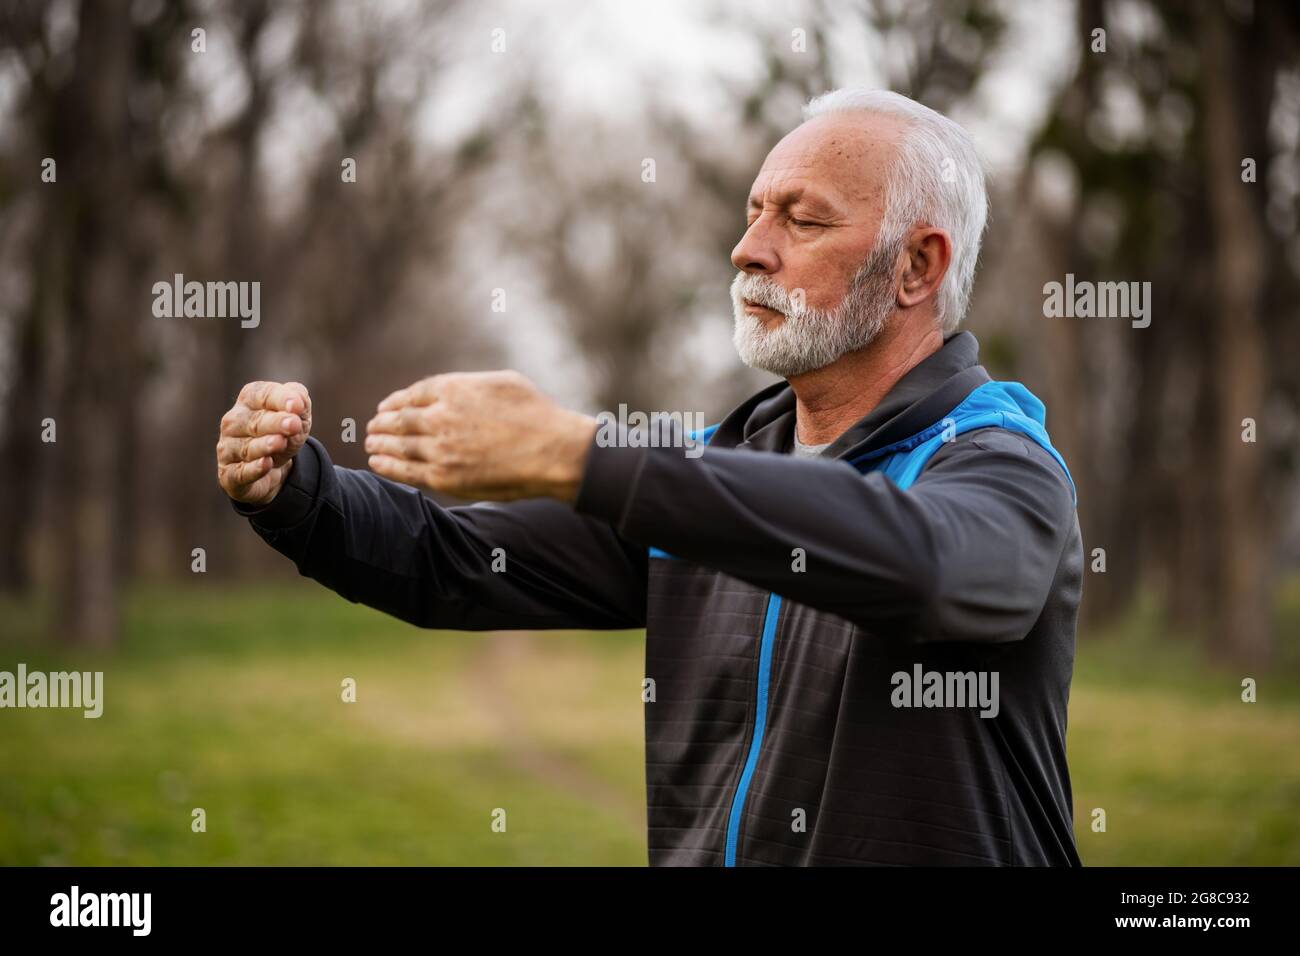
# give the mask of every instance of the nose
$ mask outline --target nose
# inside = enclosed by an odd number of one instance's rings
[[[747,229],[731,253],[731,261],[738,270],[752,274],[774,274],[780,266],[780,260],[772,243],[765,216],[760,216]]]

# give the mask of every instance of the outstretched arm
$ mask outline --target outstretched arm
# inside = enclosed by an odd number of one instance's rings
[[[253,383],[224,419],[218,449],[219,477],[236,510],[249,517],[255,531],[307,575],[346,597],[422,626],[472,630],[526,628],[618,628],[643,626],[645,605],[645,551],[622,540],[604,521],[577,515],[569,505],[547,499],[444,508],[415,490],[374,474],[333,466],[322,444],[306,435],[310,425],[310,398],[299,384]]]
[[[592,448],[577,505],[577,511],[606,520],[622,535],[838,615],[862,626],[925,641],[999,642],[1019,639],[1029,632],[1043,607],[1075,520],[1072,493],[1058,464],[1036,444],[1010,432],[993,429],[969,433],[941,450],[908,490],[902,490],[880,473],[863,475],[845,461],[800,459],[763,452],[710,448],[697,460],[657,448]],[[795,548],[802,549],[802,562],[792,560]]]
[[[1072,492],[1057,463],[1035,444],[999,428],[970,433],[942,449],[910,489],[901,490],[881,474],[862,475],[846,462],[802,459],[757,451],[710,448],[694,459],[673,448],[605,447],[593,440],[594,428],[557,407],[517,373],[436,376],[390,397],[370,425],[371,468],[403,481],[455,494],[529,495],[543,491],[610,525],[624,539],[655,547],[871,628],[881,626],[919,641],[944,640],[994,642],[1016,640],[1028,633],[1043,606],[1074,523]],[[806,569],[796,570],[791,553],[803,548]],[[542,449],[532,445],[536,433],[550,436]]]

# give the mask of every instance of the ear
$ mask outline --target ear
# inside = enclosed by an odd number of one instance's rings
[[[936,296],[941,282],[949,267],[952,256],[952,242],[947,232],[939,228],[926,226],[918,228],[911,234],[906,250],[907,259],[897,300],[900,307],[907,308],[919,305]]]

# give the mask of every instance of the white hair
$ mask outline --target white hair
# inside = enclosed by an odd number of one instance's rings
[[[921,222],[947,231],[953,246],[951,264],[940,285],[936,306],[937,321],[945,334],[955,331],[967,312],[982,236],[989,211],[983,166],[969,133],[953,120],[905,96],[886,90],[863,88],[841,88],[811,99],[803,109],[804,121],[828,114],[858,112],[901,118],[906,123],[886,188],[886,206],[877,242],[901,240],[914,225]]]

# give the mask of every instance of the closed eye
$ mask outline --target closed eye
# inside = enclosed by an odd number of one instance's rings
[[[801,227],[817,227],[823,224],[806,220],[792,218],[788,221],[793,225]]]

